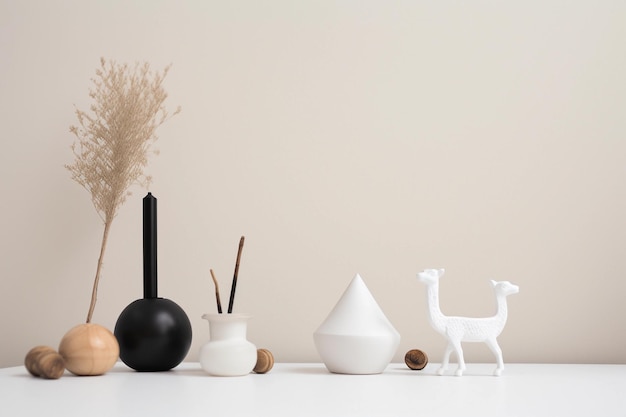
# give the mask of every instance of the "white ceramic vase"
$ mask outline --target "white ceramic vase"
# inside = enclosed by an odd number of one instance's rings
[[[352,374],[377,374],[383,372],[392,359],[398,347],[400,340],[400,335],[388,320],[368,289],[358,273],[353,279],[336,305],[329,315],[314,334],[314,339],[317,350],[328,370],[333,373]]]
[[[251,316],[240,314],[205,314],[201,317],[209,321],[210,341],[203,345],[200,351],[199,360],[202,368],[211,375],[218,376],[243,376],[249,374],[256,364],[257,356],[257,349],[255,345],[247,340],[247,322]]]

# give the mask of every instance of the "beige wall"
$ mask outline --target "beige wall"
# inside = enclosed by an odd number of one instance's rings
[[[64,332],[86,317],[102,226],[86,191],[72,181],[62,165],[71,161],[69,125],[75,123],[74,107],[88,107],[87,91],[101,56],[122,62],[149,61],[155,69],[174,64],[166,82],[171,109],[180,104],[184,111],[160,129],[159,156],[151,159],[152,191],[159,200],[159,294],[180,304],[191,318],[195,338],[187,360],[196,360],[199,347],[208,340],[208,325],[199,316],[216,310],[208,268],[215,269],[226,299],[240,235],[246,236],[234,311],[252,313],[249,340],[273,351],[278,361],[319,361],[311,337],[357,271],[403,338],[395,359],[400,361],[407,350],[419,347],[439,362],[445,341],[427,325],[424,288],[414,276],[427,267],[446,267],[441,284],[442,309],[447,315],[492,315],[494,302],[488,279],[509,280],[521,286],[521,293],[509,298],[509,322],[500,339],[506,361],[626,363],[625,245],[626,241],[626,53],[626,4],[622,1],[461,2],[431,1],[25,1],[0,0],[0,231],[0,296],[1,366],[19,365],[28,349],[37,344],[57,345]],[[113,226],[94,320],[112,329],[122,308],[141,295],[141,199],[147,190],[133,188],[133,196],[122,208]],[[493,360],[484,345],[467,345],[465,358],[472,363]]]

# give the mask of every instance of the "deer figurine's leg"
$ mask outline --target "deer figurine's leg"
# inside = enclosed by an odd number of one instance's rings
[[[495,376],[500,376],[504,368],[501,348],[499,346],[495,338],[491,338],[485,342],[490,349],[494,354],[496,356],[497,366],[493,374]]]
[[[458,367],[455,373],[456,376],[462,376],[466,368],[460,339],[455,339],[457,340],[452,341],[453,345],[453,348],[456,353],[458,360]]]
[[[437,372],[438,375],[443,375],[445,372],[447,370],[450,356],[453,350],[453,346],[450,340],[446,347],[446,349],[444,353],[442,363],[440,367]]]

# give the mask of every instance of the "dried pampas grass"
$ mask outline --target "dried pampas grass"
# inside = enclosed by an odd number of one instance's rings
[[[78,125],[69,126],[76,139],[72,147],[75,159],[73,163],[66,166],[74,180],[90,192],[93,204],[105,225],[88,314],[85,322],[90,323],[96,303],[98,287],[106,245],[111,225],[119,208],[130,194],[128,190],[131,185],[136,184],[147,187],[152,179],[144,173],[152,143],[157,140],[156,129],[174,115],[180,112],[180,107],[170,116],[164,105],[167,95],[162,85],[170,67],[166,67],[161,73],[152,73],[148,63],[131,66],[101,59],[101,66],[97,70],[89,95],[93,101],[89,112],[76,109]]]

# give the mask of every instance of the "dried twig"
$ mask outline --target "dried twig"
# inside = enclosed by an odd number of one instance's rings
[[[231,289],[229,302],[228,311],[229,314],[232,313],[236,287],[239,267],[240,260],[245,237],[243,235],[240,240],[239,245],[235,268]]]
[[[222,309],[220,295],[218,282],[212,269],[210,269],[210,273],[215,286],[215,292],[217,305],[218,313],[220,314],[222,313]]]

